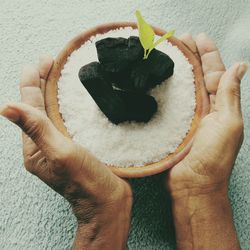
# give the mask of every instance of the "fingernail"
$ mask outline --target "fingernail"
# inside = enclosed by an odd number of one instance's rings
[[[247,62],[243,62],[239,64],[237,71],[237,77],[241,80],[244,76],[248,69],[248,64]]]
[[[1,115],[11,121],[15,123],[16,122],[18,121],[20,116],[19,115],[18,111],[14,109],[7,106],[6,106],[2,108],[0,108],[0,115]]]

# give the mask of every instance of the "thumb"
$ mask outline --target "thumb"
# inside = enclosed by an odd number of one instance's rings
[[[34,142],[40,150],[44,153],[45,157],[54,163],[54,173],[61,176],[64,172],[65,168],[61,168],[62,164],[69,171],[72,178],[79,183],[83,183],[85,188],[87,189],[89,193],[96,194],[100,191],[100,186],[113,191],[117,187],[116,184],[117,178],[111,178],[113,175],[110,169],[106,168],[105,165],[79,145],[75,144],[69,139],[63,136],[54,126],[47,116],[39,110],[38,110],[33,107],[23,103],[13,104],[9,104],[0,110],[0,114],[19,126]]]
[[[49,158],[53,158],[67,150],[67,145],[70,144],[66,142],[70,141],[65,137],[57,130],[49,119],[45,114],[31,106],[23,103],[12,103],[7,105],[0,110],[0,114],[6,118],[20,127],[23,131],[26,134],[30,137],[41,151]]]
[[[219,111],[228,112],[233,112],[236,114],[241,114],[240,95],[240,82],[243,77],[245,74],[248,68],[248,64],[244,62],[242,63],[238,63],[232,66],[223,74],[219,83],[218,89],[216,94],[215,109],[215,110]]]

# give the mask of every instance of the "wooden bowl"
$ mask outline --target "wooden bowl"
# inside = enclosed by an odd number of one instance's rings
[[[157,162],[148,164],[144,166],[123,167],[113,166],[108,166],[114,173],[121,177],[129,177],[127,178],[150,176],[162,172],[167,169],[172,167],[184,158],[190,150],[193,136],[203,116],[207,114],[209,109],[209,103],[207,93],[205,89],[201,65],[199,60],[181,41],[174,37],[167,40],[179,48],[193,66],[193,71],[195,79],[196,101],[196,105],[195,114],[192,121],[191,128],[182,142],[176,149],[175,152],[168,155],[163,159]],[[54,64],[51,70],[47,81],[45,97],[46,110],[49,117],[58,130],[62,132],[66,137],[70,137],[69,133],[68,133],[61,115],[59,112],[58,98],[57,100],[58,88],[57,83],[60,77],[63,67],[71,53],[87,41],[92,36],[105,33],[111,30],[123,27],[131,27],[136,30],[137,26],[136,23],[128,22],[118,22],[114,23],[110,23],[98,26],[80,34],[77,36],[67,44],[55,60]],[[158,28],[154,28],[155,33],[160,36],[166,33],[166,32]]]

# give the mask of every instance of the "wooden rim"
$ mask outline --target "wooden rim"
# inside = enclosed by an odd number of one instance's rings
[[[135,166],[131,167],[126,167],[108,166],[115,174],[121,177],[131,178],[148,176],[160,173],[167,169],[172,167],[184,158],[190,150],[192,143],[192,139],[201,119],[209,112],[209,102],[207,92],[204,83],[202,70],[200,61],[192,51],[184,45],[181,41],[174,37],[167,39],[174,45],[178,47],[193,66],[193,71],[195,80],[196,102],[196,107],[195,112],[190,129],[183,141],[174,152],[168,155],[163,159],[157,162],[138,167]],[[46,86],[45,99],[46,110],[49,117],[58,130],[62,132],[67,137],[71,137],[68,133],[61,115],[59,111],[59,106],[57,97],[58,93],[58,88],[57,83],[60,77],[62,68],[67,61],[68,56],[75,50],[79,48],[83,44],[91,37],[97,34],[102,34],[114,29],[129,27],[136,29],[137,27],[136,23],[130,22],[114,22],[116,23],[111,23],[100,25],[80,34],[68,43],[55,60],[49,75]],[[154,27],[155,33],[161,36],[166,33],[164,30]]]

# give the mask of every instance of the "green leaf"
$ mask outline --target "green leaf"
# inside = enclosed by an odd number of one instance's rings
[[[155,47],[166,39],[170,38],[175,32],[175,30],[173,30],[165,34],[160,38],[153,44],[153,48],[155,48]]]
[[[137,9],[136,14],[138,24],[139,36],[140,41],[144,49],[144,57],[149,49],[153,46],[154,38],[155,34],[154,31],[150,25],[145,21],[141,15],[141,14]]]
[[[159,44],[170,37],[174,34],[175,30],[173,30],[169,32],[164,35],[154,43],[154,39],[155,35],[154,31],[150,25],[144,20],[140,12],[140,11],[137,10],[135,14],[136,14],[138,27],[139,33],[139,37],[141,44],[144,49],[144,58],[142,59],[147,59],[151,51]]]
[[[170,38],[175,32],[175,30],[173,30],[169,32],[164,35],[160,38],[147,50],[146,54],[144,54],[144,59],[147,59],[151,51],[158,45],[166,39]]]

